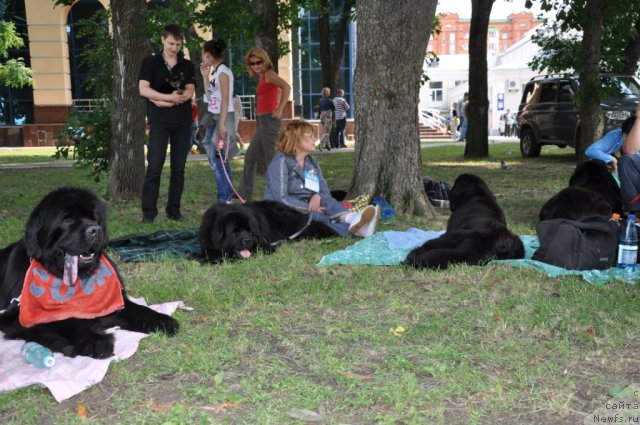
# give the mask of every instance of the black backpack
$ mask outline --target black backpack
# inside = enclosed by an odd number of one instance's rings
[[[540,248],[534,252],[532,259],[572,270],[606,269],[616,265],[619,226],[615,221],[598,218],[594,218],[579,220],[572,220],[559,218],[539,222],[536,226],[536,231],[540,244]]]
[[[428,197],[430,202],[435,206],[441,206],[441,203],[438,201],[448,201],[451,187],[447,182],[443,181],[436,181],[432,180],[429,176],[424,176],[423,181],[424,189]]]

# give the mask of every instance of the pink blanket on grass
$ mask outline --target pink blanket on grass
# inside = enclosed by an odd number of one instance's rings
[[[19,340],[5,340],[0,331],[0,392],[13,390],[37,384],[46,386],[57,401],[61,402],[79,393],[102,380],[106,374],[109,364],[115,360],[121,360],[131,357],[136,351],[140,342],[147,334],[123,330],[119,328],[109,329],[115,336],[114,356],[107,359],[95,359],[83,356],[78,356],[73,358],[64,356],[60,353],[55,353],[56,363],[52,368],[40,369],[26,362],[20,352],[21,348],[25,341]],[[179,308],[189,310],[182,301],[175,301],[149,306],[160,313],[171,315]],[[130,299],[139,304],[146,305],[145,299]]]

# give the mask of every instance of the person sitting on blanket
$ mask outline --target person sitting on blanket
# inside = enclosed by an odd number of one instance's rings
[[[283,127],[278,137],[277,152],[268,167],[266,177],[265,200],[279,201],[304,213],[311,214],[312,219],[326,224],[343,237],[350,234],[363,237],[371,236],[374,232],[379,215],[378,207],[370,205],[359,213],[351,212],[331,196],[330,191],[315,158],[310,155],[315,149],[316,138],[314,128],[310,123],[300,119],[291,121]]]
[[[640,103],[636,108],[636,113],[624,121],[620,129],[611,130],[585,150],[585,155],[590,159],[603,161],[610,167],[613,172],[618,172],[624,211],[629,213],[640,214],[640,125],[635,125],[637,116],[640,112]],[[618,159],[613,155],[621,149],[623,154]]]

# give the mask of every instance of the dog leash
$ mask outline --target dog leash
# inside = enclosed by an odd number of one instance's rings
[[[308,219],[305,225],[299,230],[293,234],[288,237],[287,240],[293,240],[300,236],[310,225],[312,221],[312,216],[313,215],[309,214]],[[282,239],[271,243],[270,246],[275,247],[279,246],[283,241],[284,243],[284,239]]]

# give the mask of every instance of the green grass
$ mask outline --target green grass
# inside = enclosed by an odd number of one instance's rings
[[[615,391],[640,380],[637,359],[640,323],[637,287],[614,284],[595,287],[576,277],[550,279],[538,272],[493,265],[482,267],[456,266],[445,272],[398,267],[351,266],[315,267],[321,256],[354,243],[354,239],[340,238],[323,241],[302,241],[284,245],[274,254],[209,267],[182,259],[140,264],[118,264],[131,293],[153,303],[180,299],[195,309],[191,312],[179,311],[176,315],[183,329],[175,338],[153,335],[143,340],[138,351],[130,360],[112,364],[103,382],[58,405],[45,389],[33,388],[0,394],[0,422],[10,424],[79,423],[130,424],[180,423],[259,424],[301,424],[299,408],[314,412],[327,424],[495,424],[575,424],[606,402]],[[462,172],[474,172],[489,182],[516,233],[532,234],[539,206],[566,183],[576,160],[570,151],[546,147],[539,159],[521,159],[516,143],[490,145],[491,158],[475,161],[463,160],[460,145],[423,149],[424,175],[451,182]],[[42,195],[61,184],[83,185],[104,195],[106,184],[89,181],[78,169],[32,170],[0,170],[0,247],[19,238],[29,211]],[[189,162],[183,211],[186,219],[178,224],[161,218],[153,225],[140,225],[139,202],[110,204],[110,236],[161,229],[196,227],[203,212],[214,199],[215,179],[205,162]],[[352,153],[317,155],[331,188],[346,188],[351,178]],[[444,213],[437,218],[401,217],[379,229],[403,229],[412,226],[428,229],[443,229],[447,218]],[[89,418],[77,416],[77,405],[86,406]],[[407,330],[398,337],[389,331],[400,325]],[[166,201],[166,174],[159,205]],[[500,158],[511,166],[507,172],[500,170]],[[234,172],[238,175],[242,161],[234,161]]]

